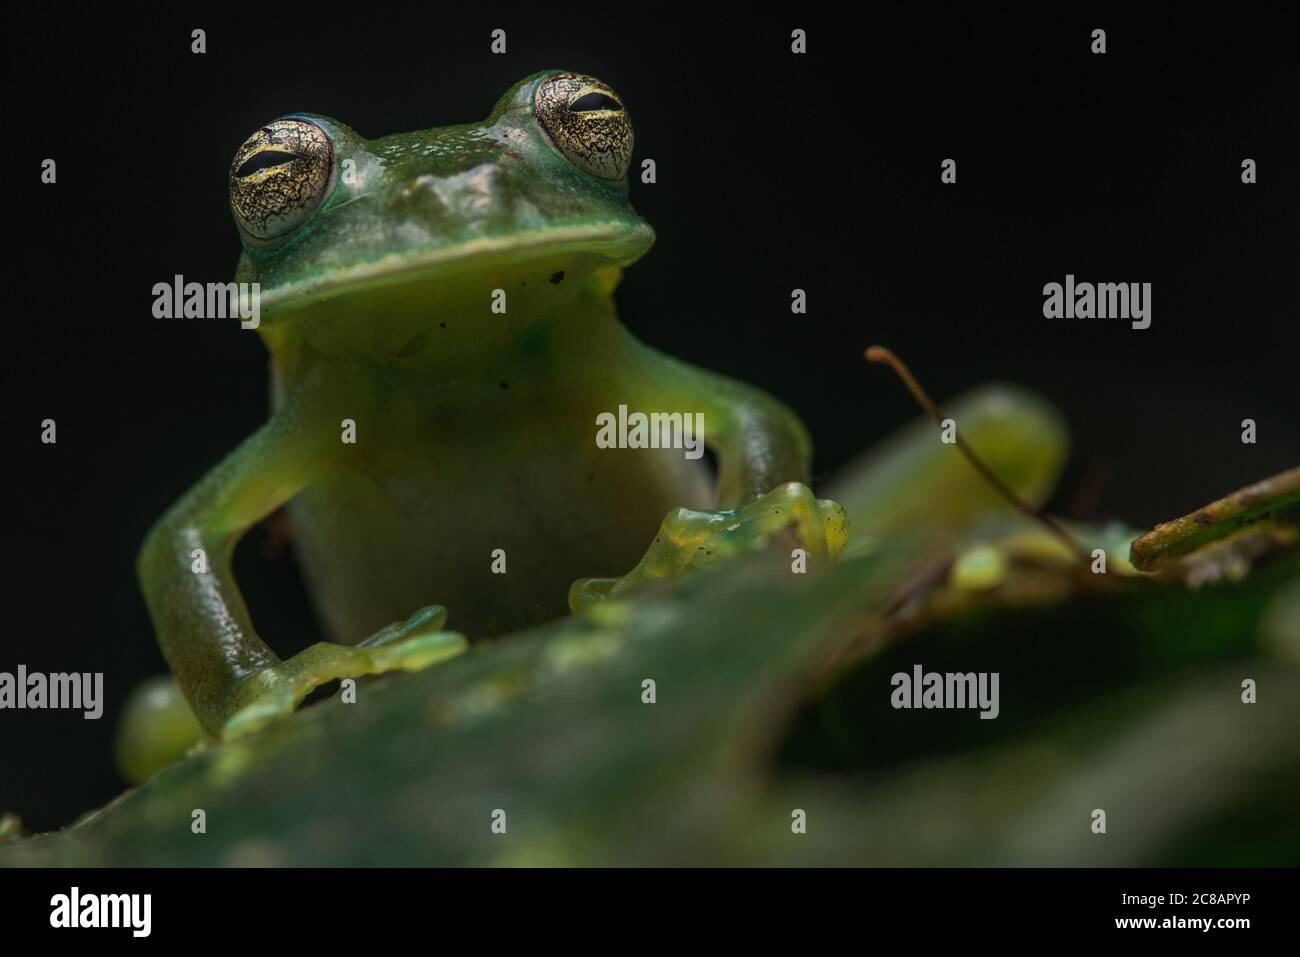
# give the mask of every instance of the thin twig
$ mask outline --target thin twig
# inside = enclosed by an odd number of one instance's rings
[[[1049,515],[1028,503],[1002,481],[963,440],[959,430],[954,436],[956,446],[979,474],[1019,511],[1044,526],[1086,565],[1092,556],[1085,547]],[[937,423],[942,427],[944,416],[915,378],[906,364],[887,348],[874,344],[865,351],[866,358],[873,363],[881,363],[890,366],[900,379],[919,406]]]

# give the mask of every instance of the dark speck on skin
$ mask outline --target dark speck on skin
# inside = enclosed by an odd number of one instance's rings
[[[508,390],[509,386],[508,382],[502,381],[498,384],[502,390]]]
[[[564,280],[565,274],[563,270],[560,270],[551,275],[549,281],[553,284],[559,284]]]
[[[439,322],[439,327],[445,329],[446,327],[446,322]]]

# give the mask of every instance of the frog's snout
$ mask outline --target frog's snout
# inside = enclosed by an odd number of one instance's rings
[[[499,221],[509,209],[501,196],[502,170],[496,163],[480,163],[461,172],[450,174],[421,173],[411,177],[389,192],[386,201],[395,222],[425,226],[436,229],[445,237],[463,231],[472,233],[490,223]]]

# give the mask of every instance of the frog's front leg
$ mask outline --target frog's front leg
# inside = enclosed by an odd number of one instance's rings
[[[838,557],[848,537],[848,516],[837,502],[817,499],[807,484],[813,449],[805,427],[791,410],[761,390],[646,350],[653,357],[655,386],[642,400],[658,411],[700,410],[704,417],[704,443],[718,459],[717,510],[676,509],[665,518],[652,544],[636,567],[620,579],[581,579],[570,589],[569,604],[575,611],[650,581],[662,579],[765,544],[777,535],[791,530],[794,543],[804,550],[810,570],[829,565]]]
[[[394,625],[356,646],[317,643],[283,662],[254,632],[245,603],[231,572],[231,560],[236,543],[251,526],[276,509],[337,460],[330,444],[338,442],[337,433],[322,421],[308,422],[291,407],[286,407],[186,493],[150,531],[138,559],[139,577],[164,657],[204,731],[213,738],[239,733],[291,712],[312,689],[330,680],[392,670],[416,670],[457,652],[465,645],[462,636],[439,631],[446,616],[437,608],[423,609],[403,625]]]

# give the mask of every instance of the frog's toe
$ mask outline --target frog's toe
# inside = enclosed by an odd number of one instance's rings
[[[318,643],[283,662],[253,675],[240,685],[233,714],[224,724],[221,737],[228,738],[248,733],[292,713],[311,691],[329,681],[395,671],[418,671],[458,654],[468,645],[461,634],[440,630],[447,613],[441,606],[430,606],[419,611],[404,623],[394,623],[356,646]]]
[[[439,605],[430,605],[420,609],[404,622],[394,622],[358,643],[357,647],[372,648],[390,644],[416,635],[442,632],[448,617],[446,607]]]
[[[848,517],[842,506],[832,500],[818,500],[807,485],[790,481],[738,509],[695,513],[682,509],[670,516],[661,528],[660,538],[677,545],[678,561],[691,566],[709,564],[720,558],[766,546],[783,534],[804,551],[816,565],[828,565],[838,557],[848,537]]]
[[[613,590],[622,579],[614,578],[585,578],[574,582],[571,586],[568,595],[568,601],[571,611],[579,612],[604,602],[609,598]]]
[[[570,608],[575,612],[614,597],[647,582],[671,577],[689,569],[706,567],[731,556],[768,545],[777,536],[790,531],[793,543],[805,551],[811,568],[825,567],[836,561],[848,538],[849,521],[844,508],[832,500],[818,500],[808,486],[790,481],[741,508],[709,511],[680,508],[667,515],[649,549],[636,568],[621,578],[588,578],[574,583],[569,592]]]
[[[224,740],[229,740],[259,729],[275,721],[290,715],[310,689],[297,694],[291,688],[283,686],[267,690],[242,707],[224,723],[219,736]]]
[[[790,481],[738,511],[749,545],[762,545],[777,533],[790,529],[796,534],[798,543],[816,563],[829,565],[841,554],[848,537],[849,520],[846,511],[839,503],[828,499],[818,500],[808,486]]]

